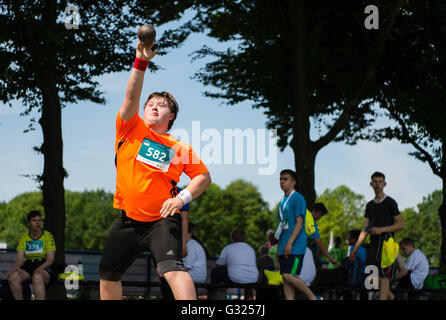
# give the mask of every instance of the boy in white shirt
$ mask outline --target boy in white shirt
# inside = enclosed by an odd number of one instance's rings
[[[219,257],[216,262],[216,268],[212,269],[211,274],[211,283],[226,283],[249,284],[257,283],[259,275],[259,272],[257,268],[255,250],[250,245],[246,243],[245,231],[241,229],[236,229],[231,234],[232,243],[223,248]],[[245,288],[245,300],[252,299],[252,290],[249,288]]]
[[[403,253],[408,256],[407,262],[402,266],[397,275],[395,279],[399,281],[397,288],[406,289],[422,289],[425,279],[429,272],[429,265],[428,261],[426,257],[420,250],[415,248],[413,241],[409,238],[404,238],[400,243],[400,248]]]

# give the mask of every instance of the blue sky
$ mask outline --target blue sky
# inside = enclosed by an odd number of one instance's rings
[[[344,184],[357,193],[364,195],[367,200],[373,198],[373,191],[369,185],[371,172],[378,170],[385,173],[388,184],[385,192],[397,201],[401,209],[417,206],[424,196],[441,187],[441,180],[433,174],[427,164],[423,164],[408,155],[412,148],[395,141],[387,141],[379,144],[363,142],[353,146],[346,146],[341,143],[332,143],[319,152],[316,159],[315,186],[318,195],[328,188],[332,189]],[[65,190],[77,191],[104,189],[114,193],[115,181],[114,152],[115,118],[123,99],[129,72],[104,75],[98,79],[107,101],[104,106],[83,102],[67,106],[63,111],[64,166],[70,176],[65,181]],[[223,135],[224,129],[265,129],[266,118],[260,110],[253,110],[248,102],[232,106],[225,105],[220,101],[204,97],[203,92],[208,89],[190,77],[205,63],[199,60],[192,63],[189,54],[204,44],[219,46],[215,41],[202,35],[194,35],[182,47],[164,56],[156,56],[154,61],[165,69],[154,73],[146,73],[143,90],[143,98],[153,91],[169,90],[176,98],[180,106],[180,112],[172,129],[183,129],[191,133],[192,121],[200,121],[200,130],[215,129]],[[23,132],[28,126],[30,118],[18,116],[25,108],[18,102],[13,102],[13,108],[0,104],[0,134],[2,141],[0,160],[0,201],[8,201],[20,193],[37,190],[37,184],[22,174],[41,174],[43,166],[43,157],[32,150],[33,146],[41,146],[42,136],[40,125],[36,124],[36,130],[25,134]],[[214,183],[224,187],[234,180],[242,178],[256,185],[264,198],[272,206],[282,197],[278,177],[280,170],[294,167],[293,153],[289,147],[277,154],[277,172],[272,175],[258,175],[258,165],[216,164],[208,165]],[[183,175],[180,185],[187,183],[188,178]]]

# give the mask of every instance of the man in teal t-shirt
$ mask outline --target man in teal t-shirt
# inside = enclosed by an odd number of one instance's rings
[[[309,300],[316,300],[318,299],[299,276],[302,268],[303,260],[307,244],[307,237],[305,229],[306,202],[303,196],[295,190],[296,180],[296,175],[294,171],[286,169],[280,173],[280,188],[284,191],[284,195],[279,204],[278,214],[279,222],[279,226],[276,232],[275,236],[279,241],[278,250],[280,269],[284,282],[283,287],[286,300],[294,300],[296,288],[304,294]]]

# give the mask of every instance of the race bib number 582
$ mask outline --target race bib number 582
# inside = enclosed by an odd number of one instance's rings
[[[167,172],[170,166],[173,157],[175,153],[175,150],[171,148],[145,137],[138,153],[137,160],[145,163],[161,170],[164,172]]]

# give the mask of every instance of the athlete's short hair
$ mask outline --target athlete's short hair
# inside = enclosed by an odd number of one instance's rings
[[[341,237],[337,236],[336,236],[334,240],[335,244],[340,245],[342,241]]]
[[[188,231],[189,233],[193,233],[197,226],[197,225],[191,222],[189,222],[188,227]]]
[[[231,239],[235,242],[245,242],[246,239],[244,230],[242,229],[235,229],[231,234]]]
[[[30,211],[27,215],[27,220],[28,222],[32,220],[31,219],[37,216],[42,217],[41,213],[39,213],[41,212],[37,210],[34,210]]]
[[[263,255],[268,253],[268,249],[266,245],[261,245],[258,249],[259,254]]]
[[[291,176],[294,181],[297,181],[297,177],[295,171],[294,171],[290,169],[285,169],[280,172],[280,175],[285,174],[287,174]]]
[[[382,173],[377,171],[375,172],[371,175],[371,180],[376,177],[377,178],[383,178],[385,181],[385,175]]]
[[[361,231],[357,229],[352,230],[348,231],[348,235],[356,241],[359,239],[360,233]]]
[[[409,246],[415,247],[414,244],[413,240],[411,238],[405,237],[407,238],[402,239],[399,244],[401,245],[399,246],[403,245],[406,246],[410,245]]]
[[[161,91],[163,92],[154,92],[150,94],[146,101],[144,105],[144,109],[149,101],[153,98],[156,97],[164,98],[167,102],[170,110],[174,115],[173,119],[169,121],[168,128],[168,130],[170,130],[176,118],[179,111],[179,107],[177,102],[175,98],[174,98],[172,94],[166,91]]]
[[[328,211],[324,204],[319,202],[320,203],[314,203],[312,207],[312,211],[314,211],[320,213],[322,217],[328,213]]]

